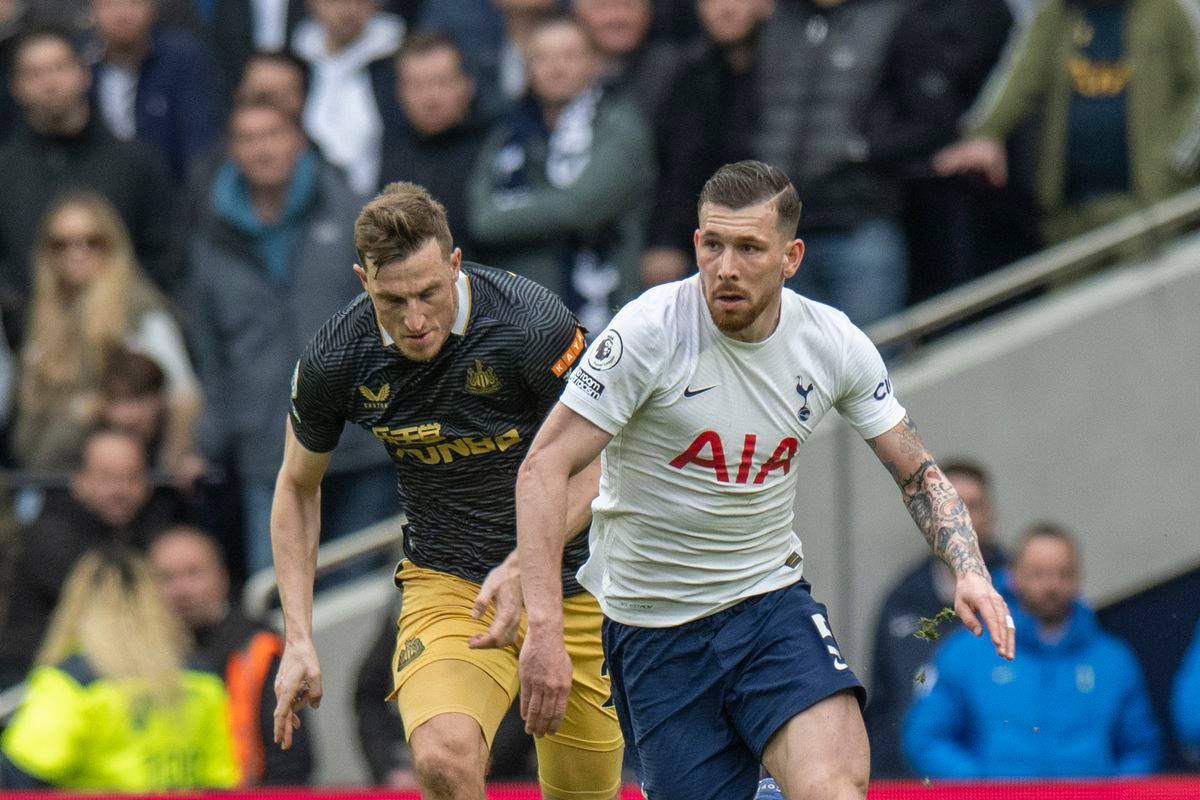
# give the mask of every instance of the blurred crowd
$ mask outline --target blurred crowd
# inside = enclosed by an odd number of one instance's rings
[[[42,668],[34,688],[101,685],[125,668],[118,659],[73,666],[46,640],[71,572],[94,547],[121,548],[88,563],[93,584],[114,568],[131,592],[144,568],[158,575],[208,664],[225,676],[235,712],[231,747],[243,781],[304,782],[312,761],[287,761],[256,735],[279,637],[232,611],[229,588],[270,565],[269,515],[294,364],[315,329],[362,290],[354,276],[353,222],[364,200],[392,180],[419,182],[442,202],[464,257],[531,277],[559,293],[592,331],[642,288],[690,274],[696,198],[705,179],[721,164],[753,156],[789,174],[805,204],[799,230],[809,253],[791,288],[843,309],[860,326],[1192,186],[1200,163],[1200,10],[1193,0],[77,0],[0,0],[0,464],[6,467],[0,539],[0,689]],[[397,512],[403,504],[385,453],[364,431],[344,435],[322,489],[324,538],[337,538]],[[917,663],[877,663],[874,673],[904,675],[902,697],[881,694],[893,774],[909,770],[902,752],[940,753],[926,739],[955,736],[981,749],[975,762],[948,749],[946,763],[978,763],[978,774],[997,774],[992,759],[1015,751],[968,728],[938,730],[936,710],[900,733]],[[940,665],[926,702],[974,690]],[[180,650],[163,651],[178,674],[147,696],[173,697],[188,669]],[[1195,701],[1180,701],[1180,736],[1198,737]],[[372,764],[380,781],[404,767],[385,752]],[[945,577],[925,569],[929,591],[944,590]],[[211,780],[229,783],[230,771],[214,766]],[[39,750],[14,734],[18,754]],[[1073,554],[1070,535],[1048,537]],[[1153,769],[1154,757],[1120,763]]]

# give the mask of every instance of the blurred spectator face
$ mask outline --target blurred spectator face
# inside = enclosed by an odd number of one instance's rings
[[[218,550],[203,533],[187,528],[179,528],[164,533],[153,542],[149,552],[150,563],[161,592],[188,627],[194,629],[214,626],[222,621],[228,612],[229,579]]]
[[[113,244],[89,210],[83,206],[67,205],[56,214],[47,227],[45,246],[55,266],[60,288],[67,294],[74,294],[86,288],[105,268],[112,251]]]
[[[652,19],[651,0],[575,0],[574,7],[576,15],[599,50],[606,56],[621,56],[636,50],[642,43],[648,33]]]
[[[418,132],[427,135],[435,135],[451,129],[467,119],[474,93],[474,83],[465,71],[459,52],[448,47],[439,47],[430,51],[405,55],[399,62],[399,97],[407,119]]]
[[[729,45],[743,41],[753,32],[758,23],[770,15],[772,6],[771,0],[697,0],[697,11],[700,22],[710,38],[719,45]]]
[[[128,435],[107,432],[93,435],[85,446],[82,466],[72,480],[71,491],[77,500],[110,525],[117,527],[130,523],[144,506],[151,494],[145,454],[140,443]]]
[[[987,490],[984,485],[969,474],[950,472],[947,476],[966,506],[981,545],[992,542],[994,527],[994,512]]]
[[[127,49],[139,47],[148,41],[155,19],[156,8],[154,0],[92,0],[91,4],[97,32],[106,45],[115,49]]]
[[[564,105],[581,92],[595,79],[597,68],[596,55],[585,33],[579,26],[566,20],[543,25],[535,31],[529,43],[528,66],[530,87],[536,97],[545,105]]]
[[[87,94],[90,83],[88,71],[75,55],[68,44],[55,37],[36,38],[24,44],[15,56],[12,87],[15,100],[24,110],[29,124],[37,131],[48,132],[59,131],[65,122],[87,108]]]
[[[286,186],[290,181],[296,162],[307,146],[296,120],[278,109],[267,106],[250,106],[235,110],[230,123],[230,152],[232,158],[253,189],[276,189]]]
[[[236,92],[237,101],[272,105],[299,119],[303,110],[305,99],[304,78],[298,66],[280,59],[254,58],[247,64]]]
[[[376,10],[376,0],[310,0],[310,10],[313,16],[325,31],[327,47],[331,50],[340,50],[360,37]]]
[[[1067,619],[1080,587],[1080,573],[1077,555],[1071,544],[1057,537],[1035,536],[1027,541],[1017,555],[1012,572],[1014,588],[1023,608],[1043,624],[1055,625]]]

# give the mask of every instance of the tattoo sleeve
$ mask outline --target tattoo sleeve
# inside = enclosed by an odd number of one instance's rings
[[[901,490],[903,502],[934,553],[953,569],[956,574],[973,573],[989,577],[967,509],[951,483],[929,454],[911,419],[907,415],[890,433],[898,436],[889,445],[887,455],[879,454],[882,462],[892,475]],[[878,449],[877,440],[870,440],[871,448]]]

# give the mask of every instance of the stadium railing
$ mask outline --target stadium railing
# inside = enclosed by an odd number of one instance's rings
[[[346,565],[373,554],[394,552],[402,541],[405,517],[402,513],[377,522],[358,532],[321,545],[318,549],[318,558],[316,572],[318,578]],[[273,567],[262,570],[250,576],[244,587],[242,596],[243,610],[251,619],[261,619],[265,617],[278,597],[278,582]]]
[[[926,338],[980,313],[1026,293],[1068,280],[1121,256],[1125,247],[1139,240],[1158,245],[1167,243],[1182,231],[1200,220],[1200,186],[1171,197],[1095,230],[1040,251],[982,277],[945,292],[871,325],[866,332],[881,350],[904,353],[913,350]]]

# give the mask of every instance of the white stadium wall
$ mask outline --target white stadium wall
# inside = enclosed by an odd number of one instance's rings
[[[1177,242],[1153,262],[1107,271],[1071,288],[1058,290],[928,348],[891,372],[894,386],[934,454],[943,461],[959,456],[979,461],[992,473],[1000,541],[1008,545],[1028,522],[1051,518],[1074,530],[1082,543],[1085,597],[1100,605],[1200,564],[1200,439],[1196,419],[1200,398],[1200,237]],[[887,589],[927,547],[899,500],[898,490],[868,447],[839,419],[803,446],[796,518],[807,556],[805,569],[817,597],[828,605],[843,651],[864,678],[867,674],[875,615]]]

